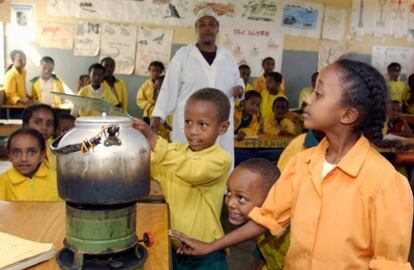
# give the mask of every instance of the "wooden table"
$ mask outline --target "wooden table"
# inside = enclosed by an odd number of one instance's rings
[[[4,104],[0,106],[1,109],[5,109],[6,111],[6,119],[10,119],[10,111],[13,110],[19,110],[23,111],[28,105],[19,104],[13,105]],[[70,108],[62,107],[63,108],[57,107],[52,107],[55,112],[57,113],[61,112],[65,112],[70,113],[71,111],[71,109]]]
[[[0,123],[0,137],[8,137],[16,130],[22,127],[22,125],[20,124],[6,124]]]
[[[11,234],[34,241],[54,243],[57,250],[62,248],[65,235],[65,202],[0,202],[0,231]],[[170,247],[168,235],[168,209],[167,204],[161,203],[137,203],[137,235],[140,240],[144,232],[151,232],[155,238],[155,243],[153,247],[147,248],[148,254],[148,258],[144,266],[144,270],[159,270],[170,269]],[[29,269],[36,269],[49,270],[60,269],[54,259],[48,261],[37,265]]]
[[[406,122],[410,125],[414,125],[414,114],[401,114],[401,117],[406,120]]]
[[[286,148],[286,146],[296,137],[294,136],[282,136],[276,135],[278,136],[270,135],[260,134],[259,133],[258,138],[252,139],[245,139],[240,141],[234,140],[234,147],[237,148],[252,148],[250,149],[259,148]]]

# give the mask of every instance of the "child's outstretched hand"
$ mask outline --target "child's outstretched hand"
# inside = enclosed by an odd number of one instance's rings
[[[152,130],[144,121],[137,118],[134,118],[133,121],[133,127],[140,131],[146,138],[150,144],[152,150],[153,148],[154,150],[157,140],[157,134],[154,132]]]
[[[169,234],[171,237],[176,239],[182,242],[181,246],[177,249],[177,253],[180,254],[195,256],[202,256],[210,253],[214,251],[212,245],[189,237],[186,235],[180,232],[172,230],[169,230]]]

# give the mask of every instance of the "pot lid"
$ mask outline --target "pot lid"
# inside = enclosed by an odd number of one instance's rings
[[[130,118],[122,116],[108,116],[104,114],[101,116],[85,116],[77,118],[75,124],[114,124],[112,123],[120,124],[122,123],[127,124],[131,124],[132,120]]]

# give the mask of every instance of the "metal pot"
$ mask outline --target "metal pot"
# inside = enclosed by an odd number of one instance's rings
[[[81,117],[76,120],[75,127],[63,136],[56,139],[51,146],[52,151],[57,154],[58,191],[61,198],[72,203],[99,205],[121,204],[136,201],[140,198],[148,195],[150,186],[150,147],[145,137],[137,130],[132,127],[132,120],[126,117],[104,116],[100,117]]]

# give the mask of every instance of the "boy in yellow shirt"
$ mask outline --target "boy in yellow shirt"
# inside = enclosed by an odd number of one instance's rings
[[[286,96],[280,95],[274,101],[272,106],[273,114],[265,117],[263,121],[263,133],[271,135],[296,135],[301,133],[301,116],[295,113],[289,111],[289,104],[288,100]]]
[[[161,76],[165,69],[163,63],[159,61],[154,61],[149,64],[148,70],[150,74],[150,78],[142,84],[137,93],[136,104],[137,102],[138,107],[142,109],[143,113],[144,121],[148,124],[150,123],[150,119],[155,106],[156,99],[156,95],[154,85],[157,79]]]
[[[261,92],[265,91],[267,87],[266,82],[266,78],[267,74],[274,71],[275,67],[275,60],[271,57],[267,57],[262,60],[262,67],[264,71],[263,75],[257,78],[254,81],[252,85],[254,89],[261,93]],[[283,80],[279,86],[278,91],[282,94],[284,94],[284,85]]]
[[[44,164],[45,154],[45,142],[43,136],[37,130],[30,129],[20,129],[14,132],[9,138],[7,145],[9,159],[14,166],[6,172],[0,175],[0,200],[17,201],[56,201],[60,200],[57,188],[57,178],[56,171],[50,169]]]
[[[389,80],[387,82],[387,86],[389,98],[389,100],[395,100],[399,101],[403,103],[408,97],[408,88],[405,82],[399,80],[399,78],[401,70],[401,66],[399,63],[393,62],[388,65],[387,70],[389,76]]]
[[[266,75],[266,88],[264,91],[260,92],[262,97],[262,101],[260,107],[261,123],[262,121],[262,124],[264,119],[273,115],[273,104],[275,99],[283,94],[279,92],[279,89],[281,84],[283,80],[282,74],[278,72],[271,72]]]
[[[225,198],[225,202],[228,212],[228,221],[233,225],[239,226],[244,224],[250,220],[248,216],[249,212],[255,207],[260,207],[263,203],[269,191],[280,175],[279,170],[268,160],[261,158],[253,158],[241,163],[234,169],[229,178],[227,184],[228,191]],[[284,258],[287,252],[289,245],[289,231],[279,238],[275,237],[268,233],[264,233],[255,239],[258,251],[255,255],[256,258],[253,269],[269,270],[282,270],[283,266]]]
[[[258,135],[260,126],[260,118],[259,109],[261,101],[261,94],[254,90],[246,92],[245,97],[238,106],[236,106],[234,114],[234,132],[237,140],[243,140],[245,136],[251,136]]]
[[[4,87],[5,91],[6,103],[11,105],[15,105],[19,103],[25,105],[31,103],[32,101],[28,96],[26,92],[26,76],[27,72],[25,68],[26,62],[26,56],[23,51],[17,50],[13,50],[10,54],[10,56],[12,63],[11,67],[7,71],[4,77]]]
[[[127,112],[128,100],[127,92],[126,87],[124,81],[119,79],[114,76],[115,67],[116,67],[114,59],[110,57],[106,57],[101,60],[101,62],[102,66],[106,69],[105,70],[104,80],[102,84],[109,87],[111,90],[113,94],[117,99],[118,103],[117,107],[122,108],[122,112]]]
[[[98,99],[103,99],[112,105],[116,107],[119,103],[118,99],[115,97],[110,88],[107,84],[103,84],[104,79],[105,69],[101,64],[95,63],[90,66],[88,70],[90,78],[91,84],[84,87],[76,94],[79,96],[81,96]],[[78,111],[80,116],[87,116],[100,115],[100,113],[89,108],[82,108]]]
[[[252,90],[253,90],[253,86],[249,83],[250,76],[251,74],[251,70],[249,66],[245,64],[243,64],[239,66],[239,70],[240,76],[243,80],[245,85],[245,92]]]
[[[231,156],[216,143],[217,137],[227,132],[229,125],[230,101],[222,91],[211,88],[204,88],[192,94],[186,102],[185,111],[185,121],[184,132],[189,144],[175,143],[169,143],[152,131],[144,121],[138,119],[134,119],[134,126],[143,133],[148,140],[152,149],[151,156],[151,176],[160,182],[163,194],[170,208],[170,223],[172,229],[179,230],[196,239],[209,242],[224,235],[220,220],[223,196],[230,167],[232,163]],[[227,269],[225,252],[221,250],[200,258],[194,258],[173,253],[173,259],[174,269]],[[172,244],[174,250],[178,247],[179,243],[175,241]]]
[[[55,92],[64,93],[63,85],[61,81],[53,72],[55,64],[53,58],[46,56],[41,59],[40,64],[40,76],[36,77],[31,80],[32,85],[31,89],[31,93],[33,101],[36,102],[43,103],[57,107],[62,103],[60,97],[51,94],[51,92]]]

